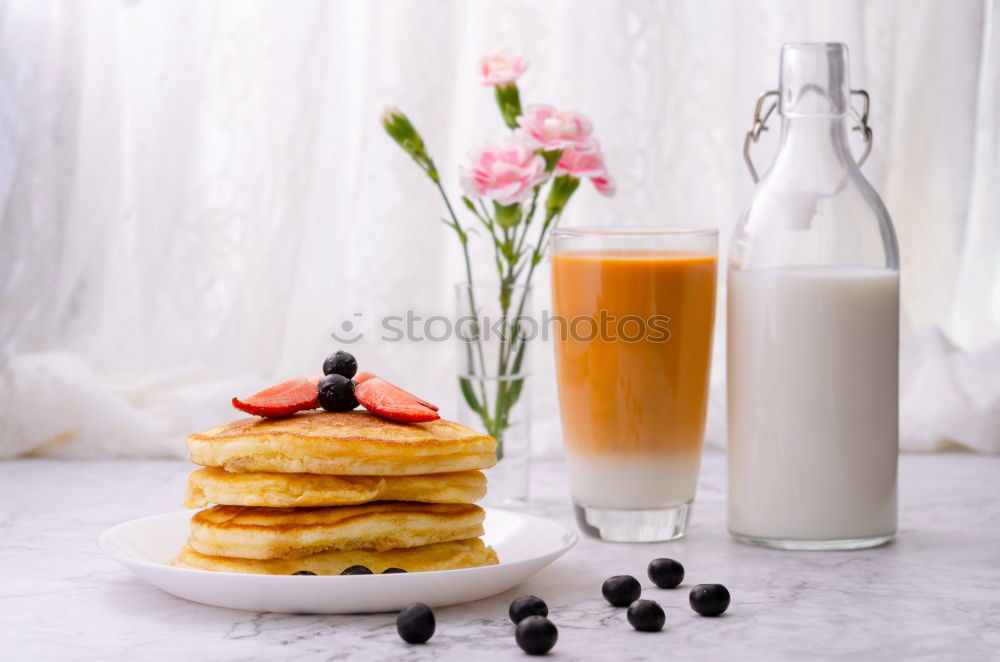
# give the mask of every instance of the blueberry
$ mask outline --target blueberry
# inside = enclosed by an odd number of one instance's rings
[[[381,574],[395,574],[406,573],[408,572],[404,569],[393,567],[383,570]]]
[[[680,563],[675,560],[666,558],[657,558],[650,562],[647,570],[648,578],[661,588],[674,588],[682,582],[685,573],[684,568]]]
[[[332,412],[343,412],[353,410],[359,405],[354,393],[355,383],[349,378],[336,374],[324,376],[318,383],[319,393],[319,404],[326,410]]]
[[[412,644],[426,643],[435,632],[435,617],[430,608],[424,603],[417,602],[409,605],[398,614],[396,622],[398,635],[405,641]]]
[[[294,575],[305,575],[314,576],[317,574],[316,573],[306,570],[300,570],[293,573],[291,574]]]
[[[509,618],[516,624],[525,618],[532,615],[548,616],[548,609],[546,603],[539,598],[533,595],[522,596],[512,601],[509,607]]]
[[[608,578],[604,583],[602,587],[602,593],[606,600],[611,604],[618,607],[626,607],[639,598],[641,591],[640,583],[633,577],[629,575],[619,575]]]
[[[338,351],[324,359],[323,368],[324,375],[338,374],[348,379],[353,378],[357,372],[358,366],[357,362],[354,356],[349,353],[342,351]]]
[[[663,627],[665,620],[665,615],[663,609],[655,601],[640,599],[632,603],[627,610],[627,618],[629,622],[636,630],[652,632],[660,631]]]
[[[689,602],[692,609],[702,616],[717,616],[725,612],[730,603],[730,594],[726,587],[720,584],[699,584],[692,588],[689,597]]]
[[[347,568],[340,573],[342,575],[370,575],[374,573],[368,568],[362,565],[354,565]]]
[[[544,616],[538,615],[532,615],[525,618],[517,624],[515,632],[516,642],[523,651],[531,655],[542,655],[548,652],[556,643],[558,636],[557,628],[551,621]]]

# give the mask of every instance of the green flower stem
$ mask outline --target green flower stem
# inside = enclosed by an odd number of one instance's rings
[[[501,280],[500,305],[503,322],[503,334],[500,340],[500,346],[498,355],[496,400],[494,404],[494,414],[492,418],[495,430],[499,434],[506,429],[509,416],[508,392],[509,386],[506,379],[510,359],[510,350],[513,339],[511,335],[512,328],[509,315],[511,300],[511,291],[516,280],[514,276],[516,264],[519,258],[516,249],[508,249],[506,253],[507,269]],[[505,228],[503,233],[505,246],[516,246],[517,232],[517,227]]]
[[[467,282],[467,296],[474,324],[474,332],[476,336],[476,345],[480,370],[485,375],[486,369],[478,313],[475,300],[471,262],[468,246],[467,236],[461,228],[456,215],[448,197],[438,177],[434,176],[432,179],[446,205],[452,220],[453,227],[459,236],[464,258]],[[481,384],[481,392],[483,400],[483,408],[486,408],[488,401],[485,384]],[[436,168],[430,160],[430,169],[436,174]]]
[[[508,258],[507,272],[501,283],[501,307],[505,325],[498,360],[498,375],[496,399],[490,432],[495,438],[504,431],[509,423],[509,413],[519,397],[523,386],[523,378],[508,382],[507,377],[519,371],[525,353],[526,343],[521,337],[519,330],[520,319],[524,312],[529,288],[534,272],[541,260],[546,247],[549,229],[558,221],[566,204],[579,185],[578,179],[567,174],[554,179],[546,203],[545,219],[530,258],[521,296],[514,319],[509,318],[509,299],[504,290],[518,280],[523,266],[519,267],[520,249],[513,250]],[[518,245],[522,245],[527,232],[527,226],[534,212],[540,187],[535,192]],[[508,230],[504,228],[504,242],[510,241]],[[511,356],[515,359],[511,365]]]
[[[520,340],[519,326],[520,317],[523,313],[530,284],[531,271],[529,275],[525,281],[517,315],[511,320],[509,316],[509,306],[508,297],[501,296],[502,315],[505,322],[498,363],[498,376],[496,400],[492,420],[496,436],[504,431],[509,423],[509,413],[519,396],[523,383],[523,378],[510,382],[505,377],[518,373],[523,358],[525,343]],[[518,267],[522,257],[524,244],[536,209],[541,186],[536,185],[527,214],[524,218],[524,226],[518,238],[515,228],[515,247],[508,262],[508,271],[501,284],[501,288],[511,286],[516,282],[521,271]],[[516,356],[512,353],[515,347],[519,347]],[[515,356],[513,366],[511,362],[511,356]]]
[[[500,251],[499,249],[500,239],[496,236],[494,224],[487,214],[485,217],[466,196],[463,200],[467,207],[487,230],[492,240],[494,257],[495,264],[499,278],[503,279],[503,270]]]
[[[525,241],[537,207],[537,202],[541,188],[541,184],[534,188],[532,199],[527,214],[525,215],[524,226],[514,252],[516,258],[515,262],[519,262],[521,258],[524,247]]]
[[[523,315],[530,283],[536,267],[541,261],[541,257],[547,245],[547,235],[550,228],[554,224],[558,225],[558,220],[561,216],[562,207],[559,211],[547,213],[535,247],[532,254],[532,258],[524,282],[524,287],[515,318],[515,325],[519,324],[519,319]],[[520,341],[515,360],[516,369],[519,369],[526,342]],[[521,334],[515,333],[512,338],[519,338]],[[518,393],[521,385],[517,385]]]

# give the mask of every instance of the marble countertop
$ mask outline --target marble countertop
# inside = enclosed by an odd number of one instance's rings
[[[239,612],[187,602],[145,584],[96,548],[95,537],[109,526],[128,519],[176,509],[190,465],[177,461],[78,461],[31,459],[0,462],[0,501],[4,543],[0,549],[0,648],[3,659],[132,659],[433,660],[474,658],[478,661],[520,658],[506,614],[511,599],[530,592],[547,600],[560,638],[550,657],[564,660],[845,660],[1000,659],[1000,458],[969,455],[913,455],[901,457],[901,531],[896,543],[873,551],[828,553],[780,552],[746,547],[730,540],[724,530],[724,457],[710,452],[706,458],[689,538],[673,543],[633,545],[605,543],[586,538],[570,553],[515,590],[475,603],[436,610],[438,629],[429,645],[412,647],[401,642],[395,632],[394,615],[328,616]],[[628,625],[624,610],[611,607],[599,595],[604,578],[624,572],[641,578],[644,596],[659,601],[667,613],[663,633],[638,633]],[[534,465],[532,510],[572,525],[563,463],[549,460]],[[698,617],[687,606],[688,587],[701,582],[725,583],[734,597],[728,614],[716,619]],[[660,555],[683,562],[688,574],[680,590],[657,590],[645,577],[646,562]]]

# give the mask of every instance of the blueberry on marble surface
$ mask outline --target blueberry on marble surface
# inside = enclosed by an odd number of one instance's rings
[[[422,644],[429,640],[434,633],[436,625],[434,614],[425,603],[416,602],[409,605],[398,614],[396,622],[398,635],[405,641],[412,644]]]
[[[657,558],[650,562],[647,571],[649,579],[660,588],[674,588],[680,584],[683,580],[685,572],[683,565],[673,559],[665,558]]]
[[[689,595],[689,603],[693,610],[703,616],[718,616],[725,612],[730,603],[730,594],[726,587],[720,584],[700,584],[693,587]]]
[[[516,624],[525,618],[532,615],[548,616],[548,608],[545,602],[536,596],[532,595],[518,597],[509,605],[509,618]]]
[[[516,625],[515,638],[518,645],[522,650],[530,655],[543,655],[553,648],[558,638],[558,631],[555,625],[544,616],[532,615],[525,618]]]
[[[641,587],[638,581],[633,577],[629,575],[617,575],[609,578],[605,581],[602,587],[602,594],[607,601],[614,606],[619,607],[626,607],[639,598],[641,591]]]
[[[637,630],[641,631],[656,632],[661,630],[665,622],[665,615],[663,609],[655,601],[640,599],[632,603],[629,607],[627,613],[627,618],[630,624]]]

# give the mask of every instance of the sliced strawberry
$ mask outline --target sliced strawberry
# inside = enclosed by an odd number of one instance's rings
[[[439,411],[439,407],[415,395],[397,387],[396,388],[414,400],[428,408],[434,411]],[[379,377],[371,372],[362,372],[354,377],[355,384],[359,385],[370,379]]]
[[[232,403],[235,408],[250,414],[270,418],[277,418],[286,417],[298,411],[318,408],[318,389],[316,384],[304,378],[299,377],[271,387],[242,400],[234,396]]]
[[[373,373],[363,371],[354,376],[353,380],[359,385],[365,381],[371,378],[376,377]]]
[[[355,388],[355,398],[369,411],[381,417],[391,420],[402,422],[419,422],[436,420],[440,418],[437,412],[418,398],[381,378],[374,376],[369,376]]]
[[[419,403],[435,412],[439,412],[439,407],[417,396],[406,391],[402,391],[414,399]]]

